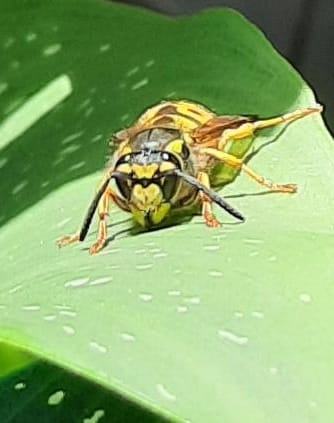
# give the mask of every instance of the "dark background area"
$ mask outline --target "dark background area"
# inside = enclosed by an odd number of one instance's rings
[[[334,57],[333,53],[334,37],[334,0],[286,0],[282,1],[266,0],[116,0],[120,2],[140,6],[172,16],[192,14],[209,7],[230,7],[238,10],[262,30],[280,53],[286,57],[315,91],[318,101],[325,105],[325,118],[328,126],[334,133]]]

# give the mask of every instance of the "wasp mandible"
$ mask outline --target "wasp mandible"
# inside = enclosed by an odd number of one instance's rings
[[[132,126],[115,134],[112,141],[116,149],[109,163],[105,174],[90,205],[80,229],[76,234],[59,239],[56,244],[60,247],[85,239],[95,212],[98,208],[99,224],[97,241],[90,248],[90,254],[97,254],[107,242],[107,223],[106,219],[111,203],[115,204],[121,209],[132,214],[135,220],[142,226],[148,229],[159,224],[168,216],[179,210],[193,210],[196,205],[201,206],[201,212],[205,222],[210,227],[221,226],[211,209],[214,202],[237,219],[243,221],[244,217],[211,188],[219,189],[222,185],[220,175],[224,165],[244,172],[257,183],[273,191],[285,193],[295,193],[297,189],[296,184],[280,184],[274,183],[258,174],[239,158],[229,152],[229,145],[238,140],[242,141],[254,136],[258,130],[293,121],[314,113],[319,113],[323,110],[321,105],[293,111],[280,116],[262,120],[252,116],[220,116],[200,104],[185,100],[180,101],[164,101],[146,110]],[[112,179],[114,182],[113,187],[109,186]]]

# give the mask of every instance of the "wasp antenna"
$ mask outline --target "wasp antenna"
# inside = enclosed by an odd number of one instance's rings
[[[244,216],[238,211],[225,201],[226,200],[214,191],[200,183],[197,179],[191,176],[184,173],[178,169],[174,169],[173,173],[182,178],[189,184],[196,188],[198,190],[202,192],[214,202],[230,214],[239,220],[245,221]]]
[[[86,236],[88,231],[98,204],[110,181],[114,176],[114,174],[112,174],[107,177],[103,183],[103,184],[97,192],[88,209],[81,228],[80,231],[79,236],[79,240],[82,241],[84,240]]]

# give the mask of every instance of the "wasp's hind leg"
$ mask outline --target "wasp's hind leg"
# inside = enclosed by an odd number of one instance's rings
[[[257,130],[272,127],[284,123],[289,123],[306,116],[315,113],[319,113],[323,110],[322,106],[318,104],[313,107],[303,109],[299,109],[294,111],[277,117],[260,120],[244,123],[236,128],[230,129],[226,129],[221,136],[218,145],[218,150],[223,150],[225,146],[228,141],[240,140],[254,136],[254,134]]]
[[[201,192],[200,195],[201,200],[202,204],[202,215],[204,219],[207,226],[214,228],[218,228],[222,225],[221,224],[216,218],[212,210],[212,200],[209,199],[206,195]],[[207,173],[203,172],[199,172],[198,175],[198,179],[205,187],[210,188],[210,186],[209,177]]]
[[[243,163],[243,161],[230,154],[223,152],[213,148],[202,148],[201,152],[217,159],[231,167],[244,171],[250,178],[254,180],[259,184],[266,187],[272,191],[286,193],[293,193],[297,192],[297,185],[293,184],[278,184],[271,181],[258,174],[254,171],[248,166]]]

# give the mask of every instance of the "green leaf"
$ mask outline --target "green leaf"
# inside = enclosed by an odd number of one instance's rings
[[[1,362],[0,371],[0,378],[4,377],[8,375],[25,367],[29,364],[35,361],[33,357],[29,354],[18,349],[9,347],[5,343],[0,343],[0,364]]]
[[[23,9],[18,0],[1,3],[1,63],[6,63],[1,74],[0,111],[5,118],[0,127],[1,165],[1,237],[0,339],[53,362],[167,418],[196,421],[327,422],[332,420],[333,359],[332,330],[332,252],[334,247],[332,209],[334,203],[333,174],[333,143],[319,116],[311,116],[296,122],[282,132],[282,127],[260,133],[254,147],[258,151],[248,164],[266,177],[281,183],[297,183],[300,191],[295,195],[262,195],[263,191],[243,174],[223,190],[228,200],[248,217],[245,225],[236,224],[217,209],[217,215],[224,223],[222,230],[209,230],[199,216],[184,224],[139,235],[125,232],[132,224],[125,214],[115,210],[110,213],[110,235],[118,234],[101,254],[92,258],[86,250],[96,237],[95,227],[84,244],[58,251],[54,240],[77,229],[100,177],[106,153],[106,140],[112,132],[132,123],[139,113],[164,98],[185,98],[200,102],[222,114],[257,114],[266,118],[316,103],[311,90],[254,26],[232,10],[218,9],[175,21],[142,11],[92,0],[47,2],[29,0]]]
[[[65,370],[39,360],[24,369],[20,370],[1,380],[0,389],[1,423],[19,423],[26,422],[29,415],[29,422],[58,422],[75,423],[79,422],[88,423],[95,423],[109,421],[120,423],[137,421],[154,422],[167,421],[132,402],[121,396],[87,380],[79,377]]]

